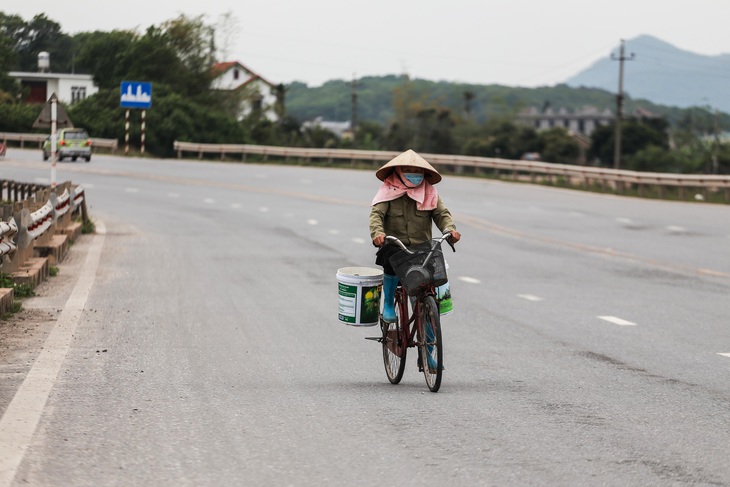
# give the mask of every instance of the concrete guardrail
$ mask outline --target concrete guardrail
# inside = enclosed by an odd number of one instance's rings
[[[48,186],[4,180],[0,180],[0,199],[5,202],[0,207],[0,272],[10,277],[14,285],[26,285],[33,289],[49,276],[51,266],[63,260],[71,243],[81,234],[82,223],[74,220],[74,215],[79,214],[84,222],[89,220],[83,188],[70,182],[59,184],[54,191]],[[14,288],[0,288],[0,316],[8,311],[14,299]]]

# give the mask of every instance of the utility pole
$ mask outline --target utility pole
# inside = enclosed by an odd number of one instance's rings
[[[616,112],[614,150],[614,168],[619,170],[621,163],[621,124],[623,112],[623,83],[624,61],[629,60],[633,60],[635,56],[633,52],[629,57],[625,57],[625,51],[624,47],[625,41],[621,38],[620,53],[618,59],[612,54],[611,56],[612,60],[619,60],[619,86],[616,101],[617,107]]]
[[[352,89],[352,93],[351,97],[352,101],[351,114],[351,130],[354,137],[358,122],[357,105],[357,91],[358,83],[354,74],[353,76],[353,80],[351,84]]]
[[[718,151],[720,142],[719,137],[719,110],[715,108],[714,132],[714,136],[712,156],[712,163],[711,174],[718,174]]]

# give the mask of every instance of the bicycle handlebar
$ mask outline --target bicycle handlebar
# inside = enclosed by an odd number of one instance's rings
[[[456,250],[454,245],[451,240],[451,232],[446,232],[440,237],[431,239],[439,242],[437,243],[442,243],[445,239],[455,253]],[[386,236],[385,239],[395,243],[401,247],[402,249],[412,255],[414,252],[410,250],[403,244],[401,240],[396,237],[392,236]]]

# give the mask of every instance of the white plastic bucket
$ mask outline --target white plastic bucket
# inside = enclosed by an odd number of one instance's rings
[[[435,290],[436,296],[436,300],[439,310],[440,315],[450,315],[453,311],[453,304],[451,295],[449,282],[447,281],[444,285],[438,286]],[[445,266],[448,274],[449,265],[445,262]]]
[[[340,322],[352,326],[373,326],[378,324],[380,311],[380,299],[382,291],[383,270],[365,267],[344,267],[337,270],[339,309],[338,317]]]

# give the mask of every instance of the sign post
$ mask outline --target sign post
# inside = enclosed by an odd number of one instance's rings
[[[140,150],[143,155],[145,151],[145,146],[146,110],[151,108],[152,96],[152,84],[148,82],[122,81],[120,89],[120,106],[127,109],[125,113],[125,155],[128,155],[129,149],[129,117],[130,113],[129,109],[142,109],[141,120],[141,145]]]
[[[64,109],[59,105],[56,93],[54,92],[47,101],[42,110],[32,125],[33,128],[51,128],[51,186],[54,190],[56,186],[57,141],[57,130],[58,126],[66,128],[73,128],[73,125]]]

